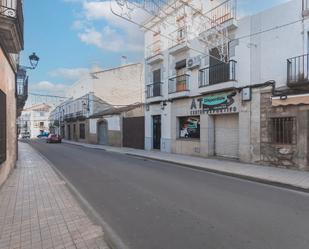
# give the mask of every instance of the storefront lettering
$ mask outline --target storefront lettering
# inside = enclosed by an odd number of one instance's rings
[[[235,102],[234,97],[235,97],[237,93],[235,92],[228,92],[230,93],[225,93],[209,95],[202,98],[194,99],[192,99],[191,108],[191,115],[212,114],[228,113],[232,112],[236,112],[238,111],[236,106],[232,106]]]

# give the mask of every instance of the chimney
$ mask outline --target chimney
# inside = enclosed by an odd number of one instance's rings
[[[127,65],[127,56],[121,56],[121,66],[123,66]]]

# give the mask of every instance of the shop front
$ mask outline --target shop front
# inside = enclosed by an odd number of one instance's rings
[[[174,100],[172,103],[171,113],[172,127],[172,152],[180,154],[203,156],[203,157],[214,156],[219,156],[231,158],[239,158],[239,140],[240,128],[239,126],[241,106],[239,94],[235,91],[210,94],[193,98]]]

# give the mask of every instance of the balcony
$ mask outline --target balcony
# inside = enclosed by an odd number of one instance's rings
[[[199,72],[199,87],[203,87],[207,86],[221,83],[231,81],[235,81],[236,75],[236,61],[232,60],[228,62],[230,63],[222,63],[202,69]]]
[[[162,41],[160,40],[157,41],[149,45],[146,50],[146,60],[149,65],[157,63],[163,61],[164,58],[162,53],[163,45]]]
[[[171,55],[176,54],[186,50],[189,49],[189,46],[187,29],[186,27],[182,27],[178,29],[170,34],[169,47],[169,51]]]
[[[24,22],[23,17],[23,13],[22,0],[2,0],[0,3],[0,39],[3,46],[5,50],[9,53],[18,53],[22,50],[24,45],[23,34]]]
[[[309,56],[307,53],[306,55],[296,56],[298,57],[289,58],[287,61],[287,83],[289,87],[297,87],[304,86],[309,87]]]
[[[16,89],[17,107],[17,115],[19,116],[21,112],[24,107],[26,101],[28,97],[28,77],[26,73],[26,70],[22,69],[19,69],[17,73],[16,80]]]
[[[218,30],[222,30],[226,29],[228,30],[232,30],[238,27],[236,17],[237,17],[236,13],[237,7],[236,0],[227,0],[206,13],[204,14],[208,17],[209,21],[203,25],[200,31],[200,37],[203,39],[215,39],[212,37],[216,37],[216,32],[217,34]]]
[[[169,79],[168,92],[171,98],[177,98],[189,96],[189,78],[190,76],[186,74],[178,76]]]
[[[163,98],[162,90],[163,86],[163,84],[162,82],[158,82],[156,83],[150,84],[146,86],[146,95],[147,99],[146,102],[152,102],[161,101]]]

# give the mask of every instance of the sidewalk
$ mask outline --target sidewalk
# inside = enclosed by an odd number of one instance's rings
[[[9,178],[0,189],[0,249],[77,249],[81,248],[94,249],[106,249],[108,248],[103,239],[103,232],[102,228],[92,223],[81,208],[68,189],[65,182],[61,180],[48,163],[33,149],[28,144],[19,143],[19,159],[17,167]]]
[[[280,168],[249,164],[232,161],[213,159],[166,153],[154,151],[147,151],[128,148],[121,148],[108,146],[87,144],[64,140],[63,142],[66,143],[77,145],[85,147],[105,150],[111,152],[120,153],[145,158],[178,164],[180,165],[209,171],[224,174],[262,182],[309,191],[309,172],[299,171]]]

